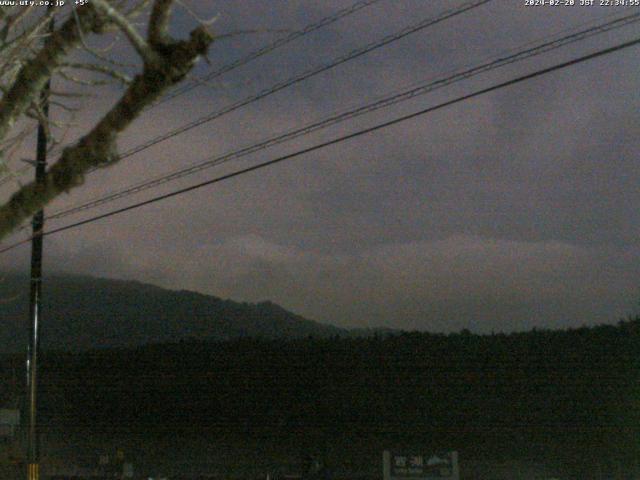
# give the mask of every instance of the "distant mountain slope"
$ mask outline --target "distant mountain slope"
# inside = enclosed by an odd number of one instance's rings
[[[271,302],[264,302],[256,304],[241,303],[188,291],[173,291],[138,282],[102,279],[76,276],[50,276],[45,279],[43,290],[42,346],[49,349],[84,350],[89,348],[130,346],[192,338],[223,340],[249,336],[269,339],[282,338],[297,338],[309,336],[325,337],[349,334],[347,330],[305,319]],[[15,352],[25,350],[28,304],[28,280],[26,276],[4,275],[0,281],[0,352]]]

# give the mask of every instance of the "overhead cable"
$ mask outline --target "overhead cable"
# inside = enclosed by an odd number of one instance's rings
[[[258,170],[349,140],[407,121],[464,101],[559,70],[622,50],[640,44],[640,37],[632,40],[567,61],[503,82],[476,91],[416,112],[398,117],[388,121],[309,147],[224,175],[139,202],[70,224],[40,233],[36,236],[48,236],[72,229],[139,208],[236,177],[254,171]],[[0,249],[0,254],[7,252],[31,240],[31,238],[21,241]]]

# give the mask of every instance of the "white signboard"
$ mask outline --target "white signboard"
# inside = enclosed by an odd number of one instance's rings
[[[405,452],[387,451],[383,451],[383,474],[384,480],[459,480],[459,473],[458,456],[457,452],[423,452],[409,451]]]

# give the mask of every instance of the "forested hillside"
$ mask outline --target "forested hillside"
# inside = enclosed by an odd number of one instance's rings
[[[189,291],[175,291],[137,282],[68,275],[52,275],[45,278],[42,311],[41,339],[44,348],[78,351],[104,347],[131,347],[142,344],[164,342],[193,337],[211,340],[224,340],[249,336],[271,339],[346,334],[347,330],[305,319],[269,301],[254,304],[244,303]],[[29,281],[26,276],[5,274],[0,282],[0,317],[2,321],[0,332],[0,352],[22,352],[26,344]]]
[[[294,340],[266,340],[244,339],[216,343],[191,341],[79,354],[47,353],[42,360],[42,400],[44,423],[104,431],[123,429],[148,432],[220,431],[276,437],[304,432],[316,432],[329,437],[344,431],[391,438],[400,441],[451,447],[474,454],[481,451],[490,456],[537,455],[591,459],[594,455],[625,458],[637,454],[640,425],[639,389],[640,319],[617,324],[564,331],[534,331],[526,333],[479,336],[466,332],[449,335],[408,333],[380,338],[310,338]],[[5,357],[5,375],[11,370],[6,366],[20,359]]]

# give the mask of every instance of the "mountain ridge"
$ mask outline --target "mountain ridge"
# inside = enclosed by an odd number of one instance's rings
[[[363,335],[373,335],[375,330],[352,330],[318,322],[298,315],[269,300],[256,303],[239,302],[188,290],[173,290],[133,280],[119,280],[85,276],[54,274],[44,278],[42,310],[42,347],[48,349],[79,351],[95,348],[126,347],[191,338],[200,338],[208,340],[226,340],[245,337],[253,337],[266,339]],[[14,273],[3,275],[0,286],[0,316],[4,328],[0,329],[0,352],[15,352],[23,350],[26,343],[28,306],[28,277]]]

